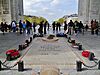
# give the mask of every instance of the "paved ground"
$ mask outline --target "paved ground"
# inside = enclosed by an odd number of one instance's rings
[[[18,49],[18,45],[24,43],[26,39],[27,39],[31,36],[29,35],[24,34],[20,35],[19,33],[14,33],[10,32],[12,33],[6,33],[4,36],[1,32],[0,35],[0,56],[3,58],[5,58],[4,53],[6,50],[11,49]]]
[[[90,32],[88,32],[84,35],[79,34],[77,37],[73,36],[71,37],[77,40],[77,42],[83,43],[82,44],[84,49],[89,50],[90,50],[90,51],[95,53],[96,57],[98,57],[99,60],[100,56],[99,53],[100,55],[100,35],[96,36],[98,35],[90,35]]]
[[[0,71],[0,75],[7,75],[5,74],[12,75],[35,75],[34,73],[36,73],[36,75],[39,75],[38,72],[40,72],[42,67],[45,66],[49,66],[47,65],[53,66],[59,68],[62,73],[61,75],[100,75],[100,71],[98,70],[98,66],[93,68],[94,69],[87,69],[87,68],[83,66],[84,70],[80,72],[77,72],[76,69],[76,60],[80,60],[80,57],[87,65],[91,65],[93,64],[94,66],[94,63],[89,61],[89,60],[81,56],[81,52],[83,51],[80,51],[77,49],[71,47],[71,44],[68,43],[66,38],[59,38],[59,40],[55,42],[46,42],[41,39],[43,38],[35,38],[32,42],[32,43],[29,48],[29,50],[23,59],[24,63],[25,71],[21,72],[18,72],[17,67],[17,66],[15,67],[11,70],[4,70]],[[95,53],[95,55],[99,60],[100,56],[100,49],[99,51],[100,47],[99,45],[100,43],[100,36],[92,35],[90,35],[90,32],[85,32],[87,33],[83,36],[84,35],[80,34],[77,36],[70,36],[78,42],[82,43],[82,44],[85,50],[86,49],[87,49]],[[6,49],[13,48],[17,48],[19,43],[22,43],[24,39],[28,38],[30,36],[23,35],[22,33],[22,35],[11,33],[7,33],[7,34],[3,36],[4,35],[0,34],[0,50],[1,52],[0,57],[3,57],[0,59],[4,59],[5,55],[4,57],[4,52]],[[23,55],[27,50],[27,49],[23,51]],[[15,62],[17,61],[12,61],[11,65]],[[11,38],[12,37],[14,38]]]

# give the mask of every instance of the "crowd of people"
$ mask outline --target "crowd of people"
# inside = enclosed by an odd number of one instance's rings
[[[30,33],[30,30],[29,30],[31,27],[31,23],[27,21],[26,22],[26,23],[21,21],[21,19],[17,25],[16,21],[12,21],[10,25],[9,25],[5,22],[6,23],[1,22],[0,26],[0,30],[4,33],[2,34],[5,34],[5,32],[12,32],[10,31],[14,32],[18,32],[19,31],[21,35],[23,31],[24,33],[25,29],[27,29],[27,33]]]
[[[53,33],[55,33],[56,30],[56,32],[61,31],[61,24],[59,22],[55,22],[55,21],[52,23]]]
[[[5,22],[6,23],[1,22],[0,26],[0,30],[4,33],[2,34],[5,34],[5,32],[19,32],[21,34],[25,33],[30,34],[32,31],[33,29],[33,32],[36,32],[36,26],[39,25],[39,26],[38,30],[39,34],[43,34],[44,33],[45,35],[47,30],[46,30],[48,26],[48,31],[49,29],[49,24],[46,20],[46,22],[43,21],[39,23],[41,24],[36,24],[36,22],[34,22],[32,23],[27,20],[25,21],[20,20],[18,24],[16,21],[12,21],[10,25],[9,25]],[[43,31],[44,31],[44,32],[43,33]]]
[[[36,32],[36,26],[39,26],[38,31],[39,34],[47,34],[47,29],[49,32],[49,29],[50,25],[48,21],[41,21],[40,24],[38,24],[35,22],[32,23],[27,20],[25,21],[20,20],[19,23],[16,23],[16,21],[12,21],[10,25],[9,25],[5,22],[6,23],[1,22],[0,26],[0,30],[4,33],[3,34],[6,32],[19,32],[21,34],[25,33],[30,34],[32,31],[33,29],[33,32]],[[86,30],[86,32],[89,28],[89,27],[86,23],[85,27],[82,22],[83,21],[78,22],[78,21],[73,22],[71,19],[69,23],[68,24],[65,20],[63,24],[64,26],[64,30],[63,28],[64,32],[65,33],[71,35],[73,34],[78,35],[76,34],[83,33],[84,35],[84,30]],[[94,33],[98,35],[99,28],[98,21],[95,20],[94,22],[92,19],[91,24],[91,32],[92,36]],[[55,22],[55,20],[52,24],[52,29],[54,34],[56,32],[57,33],[61,31],[61,26],[63,25],[59,22]]]
[[[98,35],[99,29],[99,25],[98,21],[94,20],[92,20],[91,23],[91,34],[94,35],[94,33]]]
[[[80,21],[81,22],[75,21],[74,23],[71,19],[69,23],[68,24],[65,20],[63,24],[64,24],[64,33],[66,33],[70,35],[74,33],[77,34],[78,32],[82,33],[82,29],[84,29],[84,26],[82,22]],[[52,23],[53,31],[54,33],[56,31],[57,32],[61,30],[61,24],[58,22],[54,22]]]
[[[68,24],[68,32],[66,32],[70,35],[74,34],[77,35],[79,33],[84,33],[84,26],[81,20],[80,22],[77,21],[73,22],[71,19],[70,22]]]
[[[73,22],[71,19],[70,22],[67,23],[65,20],[63,24],[64,24],[64,33],[66,33],[70,35],[74,34],[77,35],[80,33],[84,34],[84,31],[88,31],[89,28],[91,30],[91,34],[94,35],[94,34],[98,35],[99,29],[99,25],[98,21],[94,20],[94,22],[92,19],[90,27],[88,24],[84,25],[81,20],[80,22],[77,21]],[[55,32],[57,32],[61,30],[60,26],[61,28],[61,24],[58,22],[53,22],[52,24],[53,32],[57,31]],[[58,31],[58,29],[59,29],[59,30]]]

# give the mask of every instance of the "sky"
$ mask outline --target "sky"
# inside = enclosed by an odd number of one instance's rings
[[[63,17],[64,15],[77,14],[78,10],[78,0],[23,0],[24,2],[24,14],[26,15],[41,16],[45,18],[49,21],[51,22],[58,19],[59,18]]]

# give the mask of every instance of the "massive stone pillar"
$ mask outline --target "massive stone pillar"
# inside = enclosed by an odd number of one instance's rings
[[[11,0],[11,8],[12,20],[19,21],[20,18],[21,20],[20,16],[23,16],[23,0]]]
[[[22,19],[23,21],[23,12],[24,14],[23,7],[23,0],[18,0],[18,4],[19,8],[18,6],[19,10],[18,8],[19,13],[18,11],[19,19],[19,20]]]
[[[99,10],[100,12],[100,0],[90,0],[90,4],[89,15],[89,21],[93,20],[91,19],[97,19],[95,20],[99,21],[100,14]]]
[[[0,0],[0,16],[1,18],[0,19],[1,21],[9,23],[11,20],[10,7],[10,0]]]
[[[0,22],[3,21],[3,22],[7,22],[8,24],[12,23],[10,22],[14,20],[18,22],[20,18],[20,16],[23,16],[23,0],[0,0]]]
[[[89,17],[89,10],[90,0],[79,0],[78,10],[78,14],[79,20],[83,21],[84,25],[86,23],[88,23]]]
[[[0,0],[0,23],[2,20],[1,16],[2,14],[2,3],[1,5],[2,0]]]
[[[10,23],[11,21],[11,17],[10,4],[10,0],[3,0],[3,13],[2,17],[4,22]]]
[[[100,0],[79,0],[78,13],[79,20],[83,21],[84,24],[87,24],[88,23],[89,25],[92,19],[95,20],[95,19],[100,22]]]
[[[11,19],[16,21],[18,17],[18,14],[17,16],[18,13],[17,14],[18,11],[18,1],[16,0],[11,0]]]

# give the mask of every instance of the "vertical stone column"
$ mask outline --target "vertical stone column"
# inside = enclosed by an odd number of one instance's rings
[[[21,13],[23,16],[22,12],[23,14],[23,0],[11,0],[11,8],[12,20],[19,21],[19,20]]]
[[[88,19],[89,15],[89,8],[90,0],[79,0],[79,4],[78,2],[79,6],[78,4],[78,10],[79,20],[83,21],[84,25],[85,24],[87,23],[89,18]]]
[[[89,23],[88,24],[90,23],[92,19],[97,19],[95,20],[100,21],[100,0],[79,0],[78,12],[79,16],[78,14],[79,18],[79,20],[82,20],[84,24],[85,23]]]
[[[89,22],[89,12],[90,4],[90,0],[85,0],[85,7],[86,5],[85,9],[86,13],[85,11],[85,21],[84,19],[85,24],[88,24]]]
[[[11,19],[10,8],[10,0],[3,0],[1,1],[2,7],[2,21],[5,22],[10,23]]]
[[[23,0],[18,0],[18,4],[19,10],[18,8],[19,13],[18,11],[19,19],[19,20],[23,20],[23,11],[24,13],[23,8]]]
[[[0,22],[3,21],[4,22],[11,23],[12,20],[18,21],[20,17],[18,16],[20,16],[19,13],[19,9],[20,11],[23,16],[23,0],[0,0]],[[22,10],[20,10],[20,9],[21,9]]]
[[[1,4],[2,0],[0,0],[0,24],[2,20],[2,2]]]
[[[95,20],[99,21],[99,16],[100,12],[99,14],[100,7],[99,9],[100,5],[100,0],[90,0],[90,4],[89,15],[89,21],[93,20],[91,19],[97,19]]]
[[[11,0],[11,14],[12,20],[15,20],[16,22],[16,18],[17,8],[16,10],[17,5],[16,7],[17,1],[15,0]]]

